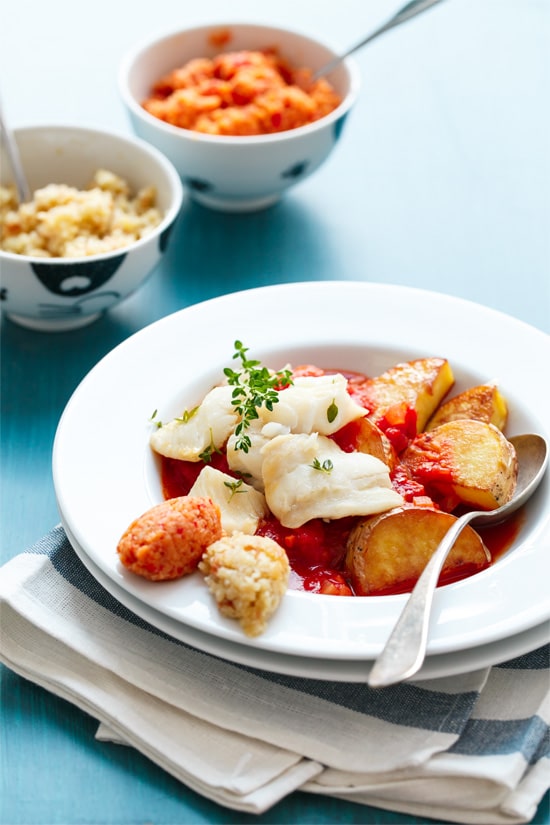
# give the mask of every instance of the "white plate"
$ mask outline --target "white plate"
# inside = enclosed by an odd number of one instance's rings
[[[536,431],[549,437],[550,386],[545,378],[550,360],[550,339],[543,332],[482,306],[440,294],[395,286],[350,282],[311,282],[269,287],[235,293],[189,307],[142,330],[117,347],[92,370],[73,394],[59,423],[53,454],[54,483],[61,518],[77,544],[99,570],[140,604],[183,626],[250,648],[278,654],[346,661],[376,658],[407,599],[404,595],[380,597],[337,597],[289,591],[265,634],[253,640],[245,636],[237,623],[221,617],[199,573],[175,582],[151,583],[128,572],[119,564],[115,545],[130,522],[162,498],[156,462],[148,445],[153,410],[165,421],[192,407],[222,376],[223,367],[232,363],[234,339],[240,338],[253,356],[273,367],[306,362],[375,374],[401,360],[431,355],[449,358],[456,377],[455,391],[496,378],[511,407],[507,434]],[[528,506],[527,519],[513,548],[487,571],[437,590],[428,655],[439,655],[491,644],[541,625],[550,618],[547,577],[550,536],[550,486],[547,478]]]
[[[243,645],[192,628],[155,610],[123,589],[93,563],[76,542],[69,529],[65,527],[69,539],[78,556],[90,572],[103,587],[123,605],[151,625],[176,639],[202,651],[241,665],[288,676],[343,682],[366,683],[373,664],[372,660],[339,660],[280,654]],[[458,675],[502,663],[542,646],[549,641],[549,623],[545,623],[502,640],[455,653],[428,656],[414,678],[415,682]]]

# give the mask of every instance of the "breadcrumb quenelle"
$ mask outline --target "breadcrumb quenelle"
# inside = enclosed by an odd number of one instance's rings
[[[183,496],[164,501],[144,513],[129,526],[118,543],[117,550],[122,564],[134,573],[154,581],[172,580],[185,576],[194,571],[207,547],[222,537],[220,509],[208,498]]]
[[[125,180],[108,170],[99,169],[88,186],[84,191],[65,184],[53,183],[35,191],[30,202],[19,204],[14,187],[0,187],[0,248],[8,253],[45,258],[71,258],[92,256],[123,248],[147,235],[162,221],[162,214],[156,206],[156,191],[154,186],[144,187],[134,194]]]
[[[239,621],[244,632],[249,636],[256,636],[265,631],[269,620],[276,610],[287,589],[290,568],[286,552],[277,542],[267,537],[237,534],[219,539],[208,547],[199,565],[199,569],[205,576],[205,580],[222,614]]]

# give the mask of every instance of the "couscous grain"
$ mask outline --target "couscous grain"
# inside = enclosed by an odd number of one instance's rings
[[[127,181],[110,171],[101,168],[95,174],[89,186],[84,190],[64,184],[53,183],[36,190],[31,201],[19,205],[14,187],[0,187],[0,249],[15,254],[46,258],[72,258],[92,256],[123,248],[145,236],[161,222],[162,215],[156,204],[156,189],[152,186],[143,187],[134,196]]]
[[[225,536],[209,546],[199,564],[199,570],[205,575],[205,579],[222,615],[239,620],[243,630],[249,636],[256,636],[265,631],[268,621],[276,610],[287,589],[290,568],[287,555],[282,547],[269,537],[236,533],[230,536]]]

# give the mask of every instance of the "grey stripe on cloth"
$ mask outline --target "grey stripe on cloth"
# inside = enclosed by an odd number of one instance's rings
[[[474,719],[470,717],[478,697],[477,690],[456,694],[440,690],[431,690],[420,684],[407,683],[389,688],[383,691],[372,690],[360,683],[333,682],[265,672],[240,664],[231,666],[259,675],[273,683],[319,698],[338,706],[396,724],[461,735],[453,747],[457,753],[486,754],[519,751],[529,761],[535,761],[543,754],[550,755],[549,737],[550,731],[548,724],[536,716],[525,719]],[[121,618],[186,648],[193,649],[184,642],[174,639],[137,616],[121,604],[98,583],[86,568],[73,550],[62,527],[57,526],[27,551],[48,555],[53,565],[65,579],[98,604]],[[550,644],[513,660],[499,667],[514,670],[548,669],[550,656]],[[214,659],[218,657],[202,653]]]
[[[476,690],[457,694],[435,691],[409,683],[395,686],[384,691],[370,690],[360,683],[335,682],[269,673],[241,664],[232,665],[253,673],[260,674],[274,683],[317,697],[346,708],[400,724],[423,728],[430,730],[458,733],[462,728],[462,722],[456,721],[466,718],[471,711],[478,695]],[[56,527],[27,551],[47,555],[55,568],[65,579],[89,598],[119,617],[185,648],[192,649],[189,645],[168,635],[134,614],[103,588],[82,563],[74,551],[62,527]],[[202,654],[216,659],[212,654]]]

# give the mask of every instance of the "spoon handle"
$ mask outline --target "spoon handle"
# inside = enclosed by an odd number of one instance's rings
[[[315,80],[331,71],[344,59],[368,43],[387,31],[403,23],[441,1],[442,0],[411,0],[407,4],[400,9],[395,15],[345,52],[326,64],[312,75],[312,79]]]
[[[2,104],[0,100],[0,135],[3,139],[5,143],[6,153],[15,178],[16,187],[20,203],[27,202],[30,198],[30,192],[20,159],[19,152],[11,131],[7,128],[2,111]]]
[[[418,580],[406,603],[396,624],[383,649],[373,665],[368,681],[370,687],[383,687],[398,683],[414,675],[420,668],[425,658],[427,644],[429,620],[434,594],[441,570],[450,551],[461,532],[468,523],[475,516],[475,512],[468,512],[456,520],[434,552]]]

